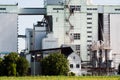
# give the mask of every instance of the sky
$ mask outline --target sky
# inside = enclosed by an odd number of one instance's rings
[[[100,4],[105,4],[114,5],[118,4],[116,5],[120,5],[120,0],[92,0],[93,2],[94,3],[99,5]]]
[[[42,18],[42,16],[38,15],[40,16],[36,15],[31,16],[28,15],[24,16],[19,16],[18,18],[18,22],[19,26],[18,24],[19,30],[19,34],[23,34],[24,36],[25,32],[25,28],[33,28],[33,24],[36,24],[36,22],[41,20]],[[43,1],[45,0],[0,0],[0,4],[13,4],[18,3],[18,8],[24,8],[25,7],[30,8],[28,7],[34,8],[32,7],[36,8],[34,7],[40,8],[38,7],[43,7],[44,2]],[[101,5],[105,4],[116,5],[114,4],[120,5],[120,0],[93,0],[91,1],[95,4]],[[20,50],[24,49],[25,45],[25,40],[23,39],[19,39],[19,44],[17,45],[19,45],[18,49],[19,47],[19,53],[20,51]]]

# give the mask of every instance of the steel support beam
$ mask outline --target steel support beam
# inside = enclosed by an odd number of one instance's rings
[[[21,8],[19,9],[18,10],[18,15],[46,15],[46,8]]]

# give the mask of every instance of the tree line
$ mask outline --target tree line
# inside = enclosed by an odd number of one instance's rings
[[[19,56],[18,53],[12,52],[11,53],[5,56],[4,56],[3,60],[1,57],[0,60],[0,76],[25,76],[30,73],[28,73],[29,64],[27,60],[26,59],[26,58]],[[41,70],[42,74],[39,75],[51,75],[49,76],[54,75],[68,75],[69,69],[69,64],[67,59],[68,58],[63,55],[64,54],[58,53],[54,53],[50,54],[46,57],[44,58],[40,61],[42,69]]]
[[[23,76],[27,75],[29,64],[27,60],[25,59],[27,58],[21,57],[17,54],[19,53],[12,52],[11,53],[5,56],[4,56],[3,60],[1,57],[0,60],[0,76]]]

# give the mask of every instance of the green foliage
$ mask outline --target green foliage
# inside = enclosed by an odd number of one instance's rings
[[[67,76],[75,76],[75,73],[71,72],[67,74],[69,75]]]
[[[0,64],[2,62],[2,58],[0,58]]]
[[[16,76],[17,72],[16,71],[16,63],[18,59],[18,57],[19,57],[17,53],[13,52],[10,53],[10,54],[4,57],[3,64],[4,62],[3,68],[4,66],[3,73],[4,71],[3,75],[10,76]]]
[[[16,76],[16,64],[14,63],[10,63],[8,67],[7,65],[7,69],[8,73],[7,72],[8,76]]]
[[[31,76],[28,76],[24,77],[0,77],[0,80],[120,80],[120,76],[33,76],[35,77]]]
[[[17,62],[17,71],[19,76],[25,76],[27,74],[29,65],[28,61],[23,57],[19,57],[18,61]]]
[[[11,62],[12,63],[16,63],[18,59],[19,58],[18,53],[12,52],[7,56],[5,56],[5,60]]]
[[[52,53],[54,54],[50,54],[47,58],[46,56],[41,62],[42,68],[42,74],[45,75],[67,75],[67,74],[69,71],[68,62],[67,58],[64,58],[66,57],[62,54],[58,53]]]
[[[18,53],[12,52],[6,56],[4,56],[4,59],[2,61],[0,60],[0,76],[15,76],[17,75],[20,74],[21,76],[23,74],[25,75],[26,74],[26,70],[28,67],[27,65],[28,65],[27,60],[26,60],[20,57],[19,57]],[[21,66],[26,66],[24,67],[25,69],[21,68]],[[23,71],[24,69],[25,71]],[[19,71],[17,72],[17,71]],[[20,71],[22,71],[20,72]],[[22,72],[22,74],[21,73]],[[24,64],[24,65],[23,64]],[[18,69],[19,69],[19,70]]]
[[[2,69],[3,71],[2,67],[3,63],[2,61],[3,61],[1,57],[0,59],[0,77],[2,74]]]

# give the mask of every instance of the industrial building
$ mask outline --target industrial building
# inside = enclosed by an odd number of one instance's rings
[[[91,3],[91,0],[44,0],[44,8],[27,8],[17,9],[17,5],[0,5],[0,20],[1,20],[0,24],[0,35],[1,33],[3,38],[0,38],[0,52],[17,52],[17,38],[20,37],[24,37],[26,41],[26,49],[28,52],[32,50],[42,49],[42,45],[46,48],[51,48],[46,43],[50,44],[49,43],[49,38],[51,41],[50,43],[55,43],[54,46],[50,46],[52,47],[56,47],[55,46],[59,47],[62,45],[66,45],[72,47],[76,54],[77,53],[80,57],[83,65],[85,64],[83,63],[89,64],[91,60],[95,60],[93,62],[93,67],[97,68],[101,66],[106,66],[105,68],[113,68],[117,69],[120,62],[120,58],[119,60],[120,54],[120,50],[119,46],[120,44],[120,40],[119,35],[120,31],[120,19],[119,21],[120,15],[120,5],[95,5]],[[44,17],[42,21],[35,25],[33,29],[27,29],[26,31],[26,35],[18,35],[17,32],[17,16],[19,15],[44,15]],[[98,65],[99,61],[96,60],[100,58],[102,60],[100,65]],[[48,34],[52,32],[52,36]],[[44,43],[47,39],[48,41]],[[111,61],[109,62],[107,64],[107,61]],[[48,38],[45,37],[48,35]],[[7,23],[10,22],[9,24]],[[109,67],[108,66],[109,63]]]
[[[17,5],[15,4],[13,5],[0,5],[0,37],[1,35],[0,42],[0,53],[6,53],[13,52],[17,52],[18,48],[17,45],[18,47],[17,42],[18,44],[18,39],[17,34],[18,36],[17,32],[18,34],[18,26],[17,28],[18,24],[17,20],[18,18],[17,9]]]
[[[33,25],[33,29],[31,29],[27,28],[26,31],[26,52],[29,54],[26,54],[26,57],[30,64],[31,72],[32,75],[40,75],[41,73],[41,69],[40,65],[39,60],[40,59],[44,58],[50,54],[51,54],[56,52],[64,54],[67,58],[69,62],[69,64],[70,72],[74,72],[77,75],[81,75],[81,61],[80,56],[73,51],[71,47],[68,47],[66,44],[66,46],[64,45],[58,46],[58,39],[56,38],[54,38],[53,33],[52,33],[47,30],[47,26],[45,25],[46,23],[42,21],[40,22],[36,22],[38,23]],[[30,50],[30,55],[29,53]],[[72,51],[70,51],[71,49]]]
[[[103,41],[111,50],[112,48],[112,54],[118,55],[116,56],[116,60],[114,64],[115,64],[116,69],[120,61],[117,56],[119,56],[120,49],[119,48],[119,40],[120,40],[118,36],[119,32],[119,20],[118,20],[120,16],[120,6],[118,5],[93,5],[90,0],[54,0],[48,1],[50,0],[45,0],[45,6],[47,13],[47,17],[48,15],[52,22],[52,27],[51,31],[56,38],[58,38],[58,44],[59,46],[63,44],[69,45],[72,46],[76,46],[75,49],[75,50],[81,57],[83,62],[84,61],[89,61],[90,59],[90,53],[91,53],[90,49],[93,43],[99,41]]]
[[[62,45],[67,45],[72,47],[76,54],[77,52],[78,54],[81,58],[80,58],[82,62],[81,65],[81,74],[87,74],[90,72],[89,71],[94,75],[102,75],[102,73],[108,74],[113,74],[118,67],[119,63],[120,63],[119,56],[119,37],[117,36],[119,33],[119,20],[117,20],[119,16],[120,6],[118,5],[91,5],[93,4],[89,1],[91,0],[75,0],[77,1],[69,0],[62,1],[60,0],[56,0],[52,1],[46,0],[45,3],[46,14],[44,16],[43,23],[46,24],[46,33],[48,34],[52,32],[54,37],[57,38],[58,46],[59,47]],[[42,46],[47,46],[45,47],[50,48],[49,45],[45,44]]]

